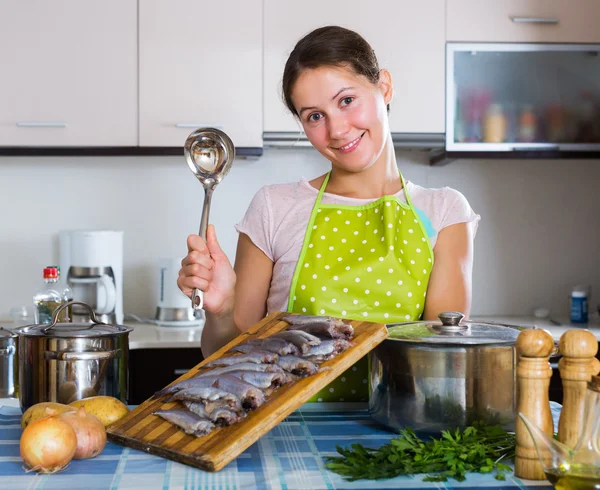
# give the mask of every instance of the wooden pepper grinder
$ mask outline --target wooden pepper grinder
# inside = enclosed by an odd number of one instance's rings
[[[549,388],[552,371],[549,361],[549,357],[555,350],[553,338],[546,330],[535,328],[522,330],[517,339],[516,344],[518,355],[517,375],[518,391],[518,412],[522,413],[532,422],[545,432],[552,437],[553,433],[553,422],[549,400]],[[516,441],[515,473],[517,477],[533,480],[546,480],[545,475],[539,462],[535,445],[523,421],[517,416],[515,427]]]
[[[559,367],[563,390],[563,401],[558,430],[558,440],[573,449],[578,441],[584,418],[585,401],[587,392],[587,383],[591,380],[591,376],[598,374],[599,363],[595,356],[598,350],[598,342],[596,338],[590,331],[584,330],[570,329],[560,337],[559,348],[562,357],[559,362]]]

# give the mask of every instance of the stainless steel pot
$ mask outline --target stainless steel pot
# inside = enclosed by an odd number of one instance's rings
[[[389,337],[369,353],[370,371],[370,387],[369,410],[374,419],[394,430],[409,427],[422,434],[436,434],[445,429],[463,428],[479,420],[503,426],[507,430],[514,430],[517,403],[516,396],[516,340],[519,333],[519,328],[495,324],[463,322],[462,313],[451,312],[439,314],[441,321],[400,323],[387,325]]]
[[[98,321],[93,310],[89,305],[79,302],[68,302],[55,310],[52,323],[48,325],[32,325],[20,327],[14,330],[19,336],[19,377],[20,387],[19,394],[20,406],[23,411],[38,402],[50,402],[69,403],[76,400],[97,395],[106,395],[115,397],[126,403],[128,392],[128,335],[133,329],[124,326],[104,324]],[[56,323],[61,310],[72,305],[81,305],[88,309],[92,323]]]
[[[0,398],[14,397],[16,390],[16,378],[15,373],[17,352],[16,351],[17,335],[9,329],[0,326]]]

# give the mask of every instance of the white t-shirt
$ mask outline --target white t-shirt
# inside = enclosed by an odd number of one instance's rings
[[[247,235],[251,240],[274,264],[273,273],[267,303],[267,312],[286,311],[291,283],[300,254],[306,230],[319,191],[310,185],[307,180],[303,179],[299,182],[263,186],[254,197],[242,221],[236,225],[236,230]],[[471,208],[465,197],[459,192],[448,187],[437,189],[426,189],[407,180],[406,185],[412,202],[422,221],[430,239],[432,248],[435,247],[438,233],[445,227],[455,224],[465,222],[470,224],[475,235],[480,217]],[[321,204],[364,205],[377,199],[360,199],[344,197],[324,192]],[[406,202],[404,189],[394,195],[401,201]]]

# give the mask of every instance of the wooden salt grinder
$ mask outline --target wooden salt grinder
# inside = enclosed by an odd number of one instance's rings
[[[522,330],[517,339],[516,344],[518,355],[517,375],[518,391],[518,412],[522,413],[532,422],[545,432],[552,437],[553,433],[553,421],[550,408],[549,397],[549,387],[552,369],[549,363],[549,357],[555,350],[553,338],[546,330],[535,328]],[[538,458],[534,443],[523,421],[517,416],[515,425],[516,443],[515,469],[514,474],[518,477],[533,480],[545,480],[546,478]]]
[[[563,390],[563,401],[558,430],[558,440],[573,449],[578,440],[584,417],[585,402],[587,391],[587,383],[591,380],[591,376],[598,374],[599,363],[595,356],[598,350],[598,342],[596,338],[590,331],[584,330],[570,329],[560,337],[559,349],[563,357],[559,360],[559,367]]]

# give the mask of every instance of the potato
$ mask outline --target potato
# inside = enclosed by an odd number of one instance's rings
[[[46,411],[46,407],[54,410],[58,413],[62,413],[71,411],[75,411],[75,408],[71,406],[59,403],[51,402],[42,402],[32,406],[25,411],[21,419],[21,426],[23,430],[30,423],[40,418],[45,417],[49,415]]]
[[[69,406],[78,408],[84,406],[87,413],[95,416],[107,427],[129,413],[129,408],[122,402],[118,399],[110,396],[95,396],[71,402]]]

